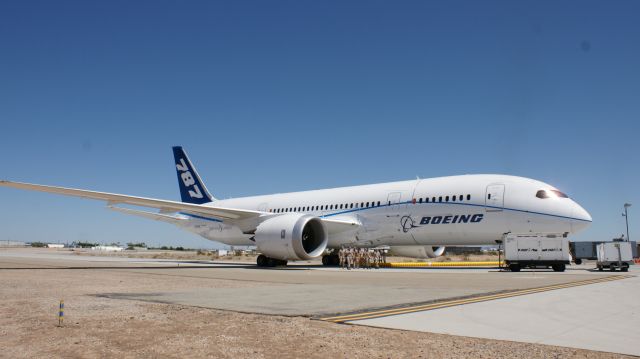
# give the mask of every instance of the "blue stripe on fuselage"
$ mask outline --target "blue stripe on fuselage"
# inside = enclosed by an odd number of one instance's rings
[[[329,217],[337,215],[370,209],[393,206],[394,205],[414,204],[417,205],[458,205],[480,207],[504,210],[548,216],[572,220],[587,222],[592,222],[592,221],[576,218],[564,216],[532,211],[510,208],[504,207],[490,206],[482,204],[465,203],[453,202],[433,202],[413,203],[413,201],[407,201],[398,203],[383,205],[374,207],[351,209],[344,211],[327,214],[320,217]]]
[[[450,202],[433,202],[413,203],[413,201],[406,201],[404,202],[364,208],[357,208],[318,216],[321,218],[330,217],[343,214],[367,210],[384,207],[388,207],[398,205],[414,204],[417,205],[460,205],[465,206],[480,207],[503,210],[547,216],[572,220],[586,222],[593,222],[588,220],[571,217],[526,210],[512,208],[492,206],[481,204]],[[181,212],[178,213],[180,214],[199,219],[216,222],[223,222],[222,220]]]

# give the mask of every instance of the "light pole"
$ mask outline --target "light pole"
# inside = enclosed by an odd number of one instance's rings
[[[628,208],[632,206],[631,205],[630,203],[625,203],[624,206],[624,213],[621,215],[625,217],[626,225],[627,237],[627,241],[630,241],[629,235],[628,216]]]

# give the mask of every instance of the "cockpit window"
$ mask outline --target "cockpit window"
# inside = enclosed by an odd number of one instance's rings
[[[538,198],[544,199],[549,198],[569,198],[566,194],[557,190],[541,190],[537,191],[536,196]]]

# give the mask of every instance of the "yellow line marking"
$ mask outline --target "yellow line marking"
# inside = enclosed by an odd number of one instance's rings
[[[408,307],[383,310],[321,318],[317,319],[338,323],[342,323],[351,321],[376,318],[380,317],[410,313],[414,312],[425,311],[466,304],[506,298],[560,289],[624,279],[633,277],[629,275],[616,275],[604,277],[546,286],[490,295],[434,303]]]
[[[502,262],[494,261],[486,261],[482,262],[402,262],[382,263],[381,266],[384,267],[394,268],[409,267],[467,267],[490,266],[499,266]]]

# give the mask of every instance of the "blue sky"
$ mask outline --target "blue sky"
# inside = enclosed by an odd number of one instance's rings
[[[638,232],[640,128],[640,2],[634,1],[334,1],[230,1],[226,2],[130,1],[5,1],[0,4],[0,146],[3,155],[0,178],[170,199],[179,199],[170,146],[184,145],[212,193],[221,198],[467,173],[503,173],[536,178],[560,187],[588,210],[595,219],[591,228],[576,237],[585,240],[609,239],[624,232],[623,202],[631,202],[631,238]],[[102,202],[0,188],[1,240],[141,242],[206,248],[210,242],[168,225],[105,210]]]

